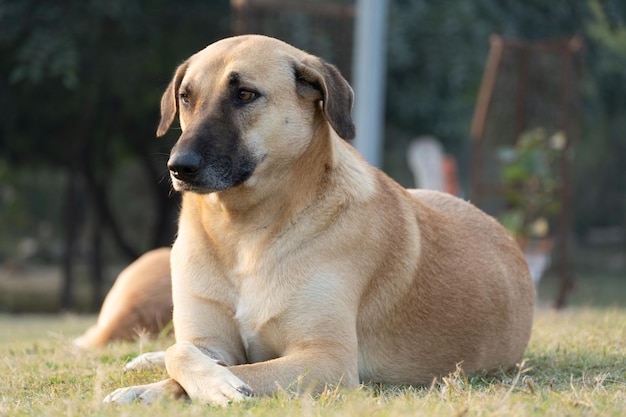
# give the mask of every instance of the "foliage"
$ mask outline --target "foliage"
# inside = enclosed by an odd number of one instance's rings
[[[622,157],[626,154],[626,101],[626,65],[626,2],[589,0],[590,15],[584,23],[588,46],[587,50],[588,82],[586,86],[585,129],[584,140],[577,147],[576,179],[577,183],[576,215],[575,219],[577,230],[584,231],[589,225],[602,226],[620,225],[626,228],[626,192],[624,192],[624,179],[626,175]]]
[[[227,2],[181,2],[174,4],[164,1],[126,0],[99,0],[55,2],[36,0],[3,0],[0,4],[0,46],[7,58],[2,68],[3,78],[1,94],[7,112],[3,116],[3,141],[0,149],[4,156],[20,161],[68,164],[72,142],[87,142],[96,157],[85,162],[95,164],[104,175],[112,162],[133,153],[135,147],[152,140],[161,91],[179,60],[227,32],[227,25],[221,17],[226,15]],[[173,27],[184,17],[187,32],[173,34],[163,28]],[[76,132],[81,123],[88,123],[88,132]],[[86,133],[87,138],[73,138],[76,133]],[[214,25],[207,25],[206,20],[214,21]]]
[[[580,234],[593,225],[626,225],[626,195],[623,191],[625,172],[621,157],[626,154],[626,100],[626,39],[626,3],[616,0],[543,1],[485,0],[462,2],[448,0],[390,1],[390,18],[388,40],[387,113],[386,170],[408,187],[413,185],[408,169],[402,161],[409,141],[419,135],[430,134],[441,140],[445,149],[459,158],[462,177],[467,172],[470,124],[489,47],[489,34],[499,34],[505,38],[548,39],[578,35],[584,39],[586,47],[586,78],[581,123],[584,127],[582,138],[572,145],[575,152],[574,166],[576,186],[572,208],[574,221]]]
[[[567,2],[563,1],[547,2],[540,0],[520,1],[479,0],[468,2],[432,0],[416,1],[399,0],[390,2],[390,17],[388,50],[387,114],[389,127],[396,136],[388,138],[389,146],[403,146],[402,141],[422,134],[432,134],[439,138],[448,150],[462,157],[467,148],[470,123],[489,47],[489,35],[496,33],[508,38],[520,38],[539,39],[573,35],[582,32],[581,24],[586,8],[584,1]]]
[[[40,218],[35,210],[2,210],[3,217],[11,220],[15,216],[28,217],[26,224],[3,228],[0,238],[7,245],[0,245],[0,257],[16,255],[7,246],[13,240],[28,237],[41,240],[38,223],[43,219],[56,237],[70,235],[69,223],[73,224],[81,247],[96,246],[100,229],[110,232],[106,241],[116,243],[127,257],[152,247],[171,243],[178,200],[169,198],[165,159],[172,141],[154,139],[160,96],[179,61],[207,44],[228,34],[229,17],[227,0],[209,2],[188,0],[174,3],[163,0],[80,0],[56,1],[34,0],[0,0],[0,108],[0,165],[12,174],[3,176],[2,194],[13,196],[12,207],[32,207],[33,193],[52,194],[53,198],[41,206],[54,206],[55,218],[51,212]],[[55,178],[63,176],[48,189],[46,180],[25,189],[20,186],[32,179],[31,171],[45,169]],[[84,254],[99,250],[94,247],[80,250]],[[132,177],[121,177],[132,172]]]
[[[549,233],[549,219],[562,209],[558,195],[561,186],[560,175],[560,165],[567,140],[563,132],[558,132],[550,136],[541,127],[522,133],[515,146],[499,149],[499,156],[503,164],[502,177],[503,194],[507,208],[500,218],[501,222],[513,235],[528,238],[543,238]]]
[[[396,417],[411,415],[435,416],[448,415],[487,416],[491,415],[528,416],[536,415],[571,416],[588,415],[621,416],[626,405],[626,360],[623,354],[623,341],[626,336],[626,314],[620,309],[582,309],[558,312],[542,311],[537,313],[530,345],[524,360],[514,371],[489,376],[464,374],[458,371],[426,387],[386,386],[367,384],[357,391],[329,390],[320,395],[295,397],[283,391],[271,398],[255,398],[245,403],[219,408],[168,400],[149,406],[138,404],[120,406],[102,405],[101,399],[118,386],[151,382],[166,377],[163,370],[123,373],[123,363],[141,352],[166,348],[172,340],[164,338],[153,341],[141,340],[134,343],[116,343],[98,351],[78,352],[69,345],[70,340],[93,322],[94,318],[18,316],[0,316],[0,324],[5,331],[0,337],[0,354],[4,359],[0,364],[0,415],[13,416],[83,416],[87,415],[112,416],[204,416],[208,414],[223,416],[358,416],[363,415]]]

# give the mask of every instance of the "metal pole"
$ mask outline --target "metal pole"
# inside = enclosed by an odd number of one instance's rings
[[[356,22],[355,29],[355,50],[353,62],[353,84],[355,92],[355,100],[354,117],[357,134],[355,146],[370,164],[378,167],[382,165],[384,103],[385,97],[386,41],[387,16],[388,4],[387,0],[357,0]]]

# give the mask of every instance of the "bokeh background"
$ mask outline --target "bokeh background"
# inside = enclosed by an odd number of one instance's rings
[[[334,62],[350,80],[352,69],[356,5],[351,0],[178,0],[0,0],[0,312],[96,311],[119,270],[149,248],[170,245],[174,237],[179,199],[171,190],[165,163],[178,131],[156,140],[160,98],[176,66],[191,54],[220,38],[240,33],[262,33],[275,36]],[[470,0],[389,0],[387,23],[383,170],[407,188],[416,185],[406,154],[416,137],[433,136],[456,164],[457,194],[482,205],[471,180],[478,170],[499,179],[500,203],[482,207],[498,218],[514,205],[504,194],[503,166],[492,160],[475,161],[477,143],[471,132],[494,38],[536,46],[551,41],[576,39],[575,72],[565,72],[559,60],[544,66],[530,78],[548,89],[567,74],[571,94],[565,106],[568,119],[567,151],[562,155],[568,166],[566,179],[561,169],[550,171],[555,187],[548,195],[561,205],[545,218],[559,226],[549,228],[551,263],[538,285],[540,301],[549,306],[565,291],[561,305],[626,305],[626,3],[619,0]],[[496,154],[502,144],[515,146],[526,129],[507,130],[506,111],[491,112],[489,134],[498,139],[479,143],[484,154]],[[500,110],[520,103],[520,92],[501,88],[492,106]],[[522,202],[530,201],[537,189],[522,192]],[[519,61],[505,61],[501,69],[521,67]],[[562,262],[567,263],[567,281],[563,287]],[[530,54],[526,64],[540,60]],[[536,110],[538,103],[523,105]],[[546,135],[554,139],[559,129]]]

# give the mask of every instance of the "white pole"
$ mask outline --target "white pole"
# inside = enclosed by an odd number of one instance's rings
[[[355,146],[370,164],[378,167],[382,166],[382,147],[385,89],[386,45],[387,11],[387,0],[357,0],[355,32],[355,51],[353,61],[353,85],[355,92],[354,118],[357,132]]]

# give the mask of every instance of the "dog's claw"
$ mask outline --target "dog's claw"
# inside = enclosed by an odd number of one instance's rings
[[[252,397],[254,396],[254,392],[253,391],[250,387],[244,385],[236,388],[238,392],[248,397]]]

